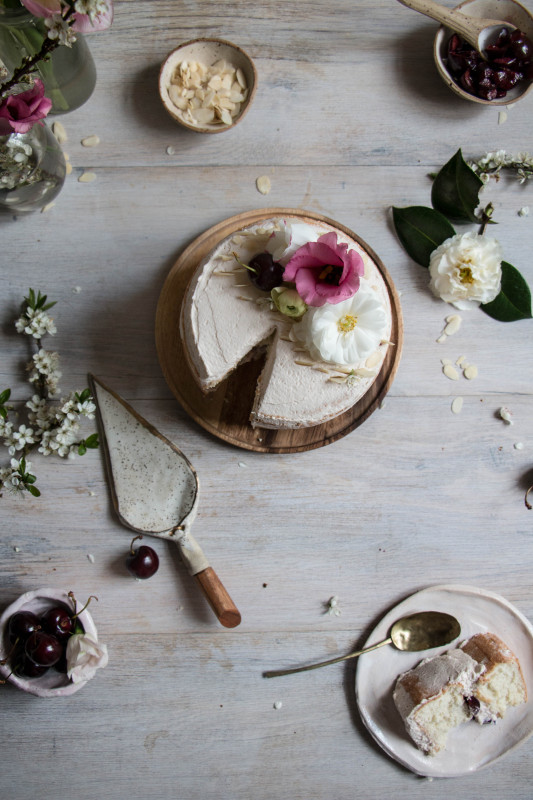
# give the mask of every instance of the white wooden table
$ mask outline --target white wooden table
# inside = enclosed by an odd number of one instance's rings
[[[531,150],[532,96],[510,110],[503,124],[497,110],[458,100],[440,81],[431,59],[435,23],[388,0],[278,2],[126,0],[117,3],[113,29],[89,39],[99,74],[96,92],[86,105],[62,119],[70,140],[64,145],[74,168],[51,211],[1,221],[0,311],[0,388],[11,387],[14,400],[26,400],[26,342],[12,328],[20,300],[31,285],[56,301],[57,336],[45,344],[61,354],[64,392],[85,386],[88,371],[107,382],[187,454],[201,477],[201,500],[194,532],[242,612],[243,623],[233,631],[220,628],[175,551],[154,539],[162,563],[156,576],[145,583],[132,580],[122,565],[131,537],[113,514],[99,450],[71,462],[33,456],[42,497],[1,498],[0,608],[27,590],[47,586],[73,589],[80,599],[97,594],[93,614],[111,663],[72,699],[39,700],[10,686],[2,687],[0,796],[8,800],[72,797],[76,800],[142,798],[193,800],[312,800],[360,798],[531,797],[533,766],[530,742],[479,774],[429,783],[399,766],[376,746],[359,719],[354,694],[355,663],[268,682],[261,671],[339,655],[362,642],[386,611],[418,588],[445,583],[470,584],[502,595],[532,620],[531,556],[533,517],[522,501],[532,477],[533,430],[530,322],[499,324],[480,312],[464,313],[461,331],[443,345],[435,343],[452,309],[428,294],[426,271],[407,258],[392,229],[390,206],[430,205],[430,173],[444,164],[460,146],[469,159],[500,148],[515,153]],[[380,255],[401,294],[405,327],[404,357],[385,405],[349,436],[327,447],[299,454],[271,455],[238,450],[210,436],[184,413],[164,383],[154,344],[154,312],[165,277],[185,245],[205,229],[232,214],[271,205],[316,210],[354,229]],[[206,137],[181,130],[161,107],[156,89],[159,64],[175,44],[198,35],[222,36],[241,45],[255,60],[260,80],[253,110],[232,132]],[[505,178],[484,191],[494,201],[504,255],[533,285],[533,217],[518,217],[517,210],[532,203],[532,187]],[[442,374],[441,358],[462,355],[479,368],[478,379],[453,383]],[[254,182],[262,173],[271,177],[271,194],[259,195]],[[515,424],[507,427],[497,414],[504,404],[513,411]],[[340,617],[324,613],[331,596],[339,596]],[[89,151],[79,144],[89,134],[98,134],[101,144]],[[85,168],[97,173],[94,183],[77,182]],[[463,395],[463,412],[451,414],[451,400]]]

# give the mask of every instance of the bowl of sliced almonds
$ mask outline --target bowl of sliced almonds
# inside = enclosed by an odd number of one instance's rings
[[[205,133],[218,133],[228,130],[241,121],[249,109],[256,91],[257,73],[252,59],[238,46],[222,39],[210,38],[199,38],[184,43],[172,51],[163,62],[159,76],[159,91],[164,107],[173,119],[190,130]]]

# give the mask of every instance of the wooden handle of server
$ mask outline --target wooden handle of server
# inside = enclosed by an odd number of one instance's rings
[[[209,567],[194,575],[215,614],[222,625],[228,628],[232,628],[238,626],[241,621],[241,615],[216,573],[211,567]]]

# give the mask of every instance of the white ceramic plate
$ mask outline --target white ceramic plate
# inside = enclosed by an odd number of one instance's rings
[[[374,629],[365,646],[369,646],[387,638],[392,624],[405,614],[426,610],[445,611],[457,617],[463,629],[457,643],[478,632],[494,632],[509,646],[519,659],[530,697],[526,704],[509,709],[504,717],[494,725],[480,725],[473,721],[463,724],[449,734],[446,749],[430,758],[418,750],[409,737],[392,700],[392,689],[399,674],[413,667],[424,658],[453,648],[455,643],[420,653],[401,652],[388,645],[359,659],[356,674],[356,694],[359,710],[364,723],[378,744],[393,758],[419,775],[435,777],[453,777],[468,774],[489,765],[525,741],[533,732],[533,625],[504,598],[490,592],[468,586],[442,585],[428,588],[412,595],[389,612]]]

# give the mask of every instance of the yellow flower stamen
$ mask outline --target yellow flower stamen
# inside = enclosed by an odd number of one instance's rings
[[[470,285],[474,283],[474,278],[470,267],[463,266],[458,268],[459,272],[459,278],[461,283],[466,285]]]
[[[357,324],[357,317],[350,314],[346,314],[338,320],[338,327],[339,331],[343,333],[347,333],[353,330]]]

